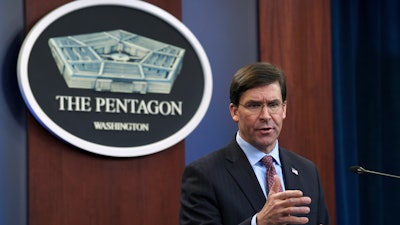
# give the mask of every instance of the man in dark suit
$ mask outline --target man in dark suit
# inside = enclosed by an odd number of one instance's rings
[[[256,63],[244,67],[237,71],[232,80],[230,90],[230,111],[232,118],[238,125],[238,131],[234,139],[225,147],[209,154],[189,164],[185,169],[182,180],[180,225],[196,224],[231,225],[246,224],[253,225],[294,224],[329,225],[329,218],[318,170],[312,162],[298,155],[279,146],[278,139],[286,113],[286,82],[283,72],[269,63]],[[270,164],[265,163],[265,158],[270,158]]]

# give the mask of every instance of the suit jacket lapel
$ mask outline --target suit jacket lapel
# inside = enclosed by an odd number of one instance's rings
[[[290,190],[301,189],[299,180],[301,175],[299,170],[294,161],[290,158],[285,149],[280,148],[280,156],[282,167],[283,174],[285,182],[285,186],[286,190]]]
[[[261,188],[255,175],[253,170],[244,153],[234,140],[226,150],[226,167],[228,171],[241,189],[253,207],[255,212],[258,212],[264,205],[266,200]]]

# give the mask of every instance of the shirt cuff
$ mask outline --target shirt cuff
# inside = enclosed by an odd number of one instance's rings
[[[256,218],[257,214],[256,214],[252,217],[251,224],[252,225],[257,225],[256,220]]]

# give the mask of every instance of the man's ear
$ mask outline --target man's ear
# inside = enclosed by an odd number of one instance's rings
[[[283,112],[282,117],[284,120],[286,118],[287,106],[287,100],[285,100],[283,108]]]
[[[230,103],[229,108],[233,121],[237,122],[239,121],[238,112],[238,107],[232,103]]]

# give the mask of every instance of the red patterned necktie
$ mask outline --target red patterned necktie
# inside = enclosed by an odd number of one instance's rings
[[[267,188],[267,192],[268,194],[270,189],[271,189],[274,182],[274,175],[276,175],[277,174],[273,163],[273,157],[269,155],[267,155],[262,158],[262,161],[265,166],[266,166],[267,170],[266,178]],[[280,186],[280,191],[282,191],[282,189]]]

